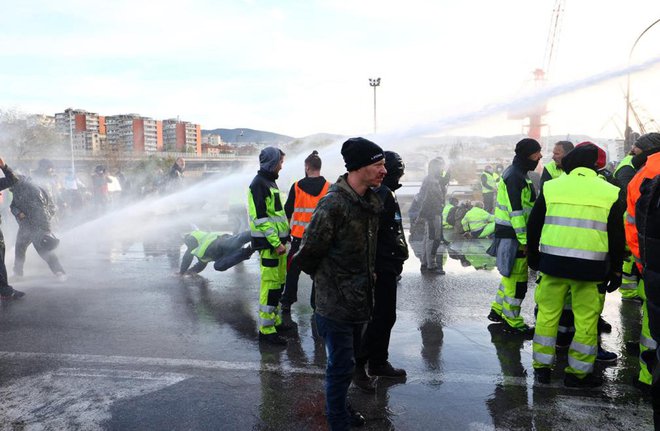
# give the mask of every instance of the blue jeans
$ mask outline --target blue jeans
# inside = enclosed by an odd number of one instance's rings
[[[361,334],[364,328],[364,324],[347,323],[334,320],[315,314],[319,336],[324,337],[327,357],[326,380],[326,407],[328,422],[332,431],[350,430],[350,417],[347,407],[347,395],[355,367],[355,344],[359,344]]]

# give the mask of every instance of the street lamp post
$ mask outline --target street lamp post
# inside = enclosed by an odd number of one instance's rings
[[[374,90],[374,133],[375,135],[377,131],[376,112],[376,87],[380,86],[380,82],[381,78],[377,78],[373,79],[374,78],[369,78],[369,84]]]
[[[73,134],[73,128],[72,110],[69,110],[69,135],[71,154],[71,168],[72,174],[75,179],[75,160],[74,155]]]
[[[631,134],[629,130],[630,99],[630,71],[628,71],[627,78],[626,103],[625,127],[624,132],[624,152],[628,153],[632,145],[632,142],[630,142],[630,138]],[[637,44],[643,35],[651,28],[660,21],[660,19],[657,19],[644,30],[637,38],[632,46],[630,50],[628,61],[628,67],[630,67],[633,52]]]

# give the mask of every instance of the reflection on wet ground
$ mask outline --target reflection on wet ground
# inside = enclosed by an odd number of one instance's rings
[[[114,397],[95,428],[116,429],[325,429],[323,376],[326,358],[323,346],[315,332],[309,300],[311,281],[302,275],[298,301],[285,319],[294,326],[285,349],[259,348],[256,319],[259,269],[256,257],[222,274],[207,268],[200,276],[184,277],[173,276],[172,247],[152,241],[147,248],[135,243],[99,259],[99,255],[81,253],[70,259],[72,277],[65,285],[51,286],[43,282],[46,276],[34,276],[16,284],[28,293],[25,302],[5,305],[0,311],[0,334],[4,339],[0,354],[0,395],[7,401],[0,408],[0,418],[9,423],[37,418],[36,424],[61,424],[54,419],[66,414],[54,409],[49,419],[38,415],[39,404],[21,410],[5,406],[19,401],[14,385],[47,369],[96,367],[177,374],[159,387]],[[604,315],[615,329],[602,337],[603,346],[621,355],[616,365],[596,367],[607,383],[600,391],[576,391],[562,387],[566,352],[559,351],[552,384],[544,388],[534,385],[530,342],[513,338],[485,318],[500,279],[491,257],[485,255],[489,240],[457,240],[441,248],[447,276],[420,274],[418,261],[414,256],[406,263],[398,294],[397,322],[391,335],[390,362],[408,371],[407,382],[376,381],[377,394],[365,394],[352,387],[349,392],[353,405],[367,417],[366,430],[491,429],[651,429],[651,408],[631,384],[637,370],[636,351],[625,343],[637,340],[639,332],[639,305],[621,302],[619,293],[608,295]],[[530,277],[530,288],[521,313],[529,323],[533,322],[534,277]],[[79,377],[66,383],[70,389],[81,383]],[[44,394],[42,404],[54,401]],[[11,356],[11,352],[24,352],[21,357]],[[125,374],[122,381],[133,382]]]

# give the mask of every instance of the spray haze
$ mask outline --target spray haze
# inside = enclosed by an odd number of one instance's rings
[[[197,227],[203,230],[232,230],[227,214],[230,202],[246,202],[248,186],[258,167],[258,158],[255,154],[253,163],[246,164],[240,171],[227,175],[217,175],[176,192],[162,196],[149,197],[117,209],[62,233],[62,253],[98,250],[98,245],[125,250],[136,243],[154,241],[178,254],[183,234]],[[476,110],[445,117],[437,121],[411,127],[402,130],[374,135],[364,135],[385,149],[399,152],[405,160],[408,156],[419,155],[421,150],[427,151],[433,141],[425,137],[441,134],[490,117],[544,103],[548,100],[588,88],[619,77],[648,70],[660,63],[660,57],[655,57],[642,63],[626,68],[621,68],[603,72],[567,83],[549,86],[532,93],[503,102],[493,103]],[[285,196],[292,182],[304,176],[303,162],[312,150],[317,150],[323,161],[322,175],[332,182],[345,171],[340,149],[344,138],[319,143],[301,142],[293,151],[285,147],[287,154],[284,165],[277,183]],[[446,155],[448,147],[433,147],[431,156]]]

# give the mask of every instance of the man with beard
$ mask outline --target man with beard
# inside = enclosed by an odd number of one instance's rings
[[[366,324],[372,318],[375,278],[375,264],[379,215],[384,206],[372,188],[380,186],[386,173],[383,150],[376,144],[363,138],[352,138],[343,143],[341,152],[348,172],[339,177],[336,183],[331,186],[325,198],[320,201],[304,234],[300,249],[294,258],[305,272],[313,276],[315,288],[315,316],[318,332],[324,339],[328,359],[326,373],[326,397],[327,417],[332,431],[348,430],[350,426],[364,424],[364,418],[347,405],[347,394],[355,368],[355,354],[360,345],[360,338]]]
[[[573,143],[569,141],[559,141],[555,143],[553,150],[552,160],[544,166],[540,181],[541,190],[543,189],[543,185],[546,181],[557,178],[564,172],[562,165],[562,158],[571,151],[574,147]]]

